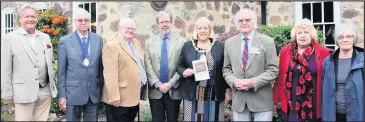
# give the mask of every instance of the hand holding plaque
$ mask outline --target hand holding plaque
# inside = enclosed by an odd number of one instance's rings
[[[205,60],[194,60],[193,62],[192,60],[193,67],[194,73],[195,71],[194,77],[195,75],[195,80],[198,81],[206,80],[210,78],[208,69],[207,65],[207,61]]]

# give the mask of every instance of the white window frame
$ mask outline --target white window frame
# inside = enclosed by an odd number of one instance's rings
[[[47,2],[34,2],[36,3],[32,3],[32,6],[40,12],[45,11],[43,10],[49,9],[49,5],[47,5]]]
[[[13,32],[17,23],[16,19],[17,17],[16,18],[17,14],[15,12],[14,8],[13,8],[8,7],[1,10],[1,31],[2,35],[6,34],[6,30],[8,30],[12,29]],[[12,27],[6,27],[7,24],[10,24],[5,17],[8,14],[12,14],[13,16],[12,20],[11,20],[13,23]]]
[[[341,23],[340,6],[340,2],[336,1],[333,1],[333,16],[334,22],[328,22],[314,23],[314,25],[316,25],[321,24],[319,25],[328,24],[333,24],[337,25]],[[304,2],[296,1],[295,4],[295,21],[298,21],[302,19],[302,4],[305,3],[314,3],[322,2],[321,6],[322,10],[322,21],[324,21],[324,16],[325,16],[323,12],[324,12],[324,6],[323,2],[327,2],[325,1],[316,1]],[[326,44],[325,42],[325,46],[335,46],[335,50],[336,49],[339,47],[335,44]],[[323,37],[326,41],[325,34],[325,30],[323,27]],[[311,13],[314,13],[313,12],[313,8],[312,4],[311,5]],[[313,23],[313,14],[312,15],[311,19]]]
[[[77,10],[75,9],[78,8],[79,5],[82,4],[88,3],[90,4],[89,11],[90,14],[89,15],[91,19],[91,3],[95,3],[95,10],[96,8],[95,12],[96,22],[95,20],[96,32],[98,35],[100,32],[98,28],[99,24],[98,17],[98,2],[94,1],[88,2],[84,1],[86,2],[73,2],[73,9],[72,7],[73,11]],[[72,15],[73,31],[77,30],[76,29],[74,22],[74,17],[75,19],[74,15]],[[91,25],[90,23],[90,27],[89,31],[91,32],[92,28],[91,30]]]

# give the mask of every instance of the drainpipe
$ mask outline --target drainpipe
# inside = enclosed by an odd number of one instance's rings
[[[260,25],[266,25],[266,21],[267,23],[266,19],[267,20],[266,18],[267,16],[266,11],[267,13],[267,7],[266,9],[267,5],[267,1],[261,1],[261,16],[262,22],[261,20],[262,24]]]

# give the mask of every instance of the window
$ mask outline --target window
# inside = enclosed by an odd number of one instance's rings
[[[84,9],[90,13],[91,22],[89,31],[96,33],[97,33],[97,23],[98,25],[97,16],[97,2],[74,2],[73,7],[74,9],[78,7]],[[76,29],[74,25],[73,28],[74,26],[74,30]]]
[[[335,49],[339,48],[335,45],[335,42],[332,35],[335,27],[335,25],[340,23],[340,3],[338,2],[295,2],[295,20],[297,21],[301,19],[306,18],[312,21],[314,25],[315,28],[319,28],[320,32],[321,30],[325,39],[325,46],[331,49]]]
[[[12,8],[6,8],[2,10],[1,15],[1,29],[2,27],[1,31],[3,35],[4,34],[14,31],[14,29],[16,22],[15,23],[16,17],[14,11],[14,9]]]
[[[32,6],[36,7],[34,8],[36,9],[40,12],[42,12],[49,8],[49,5],[46,4],[49,2],[34,2],[36,3],[32,3]]]

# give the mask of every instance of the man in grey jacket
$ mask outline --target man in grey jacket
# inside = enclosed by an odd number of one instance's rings
[[[101,97],[101,91],[103,75],[102,74],[102,65],[101,56],[102,52],[103,42],[102,38],[98,35],[94,33],[88,31],[90,26],[90,17],[88,12],[83,9],[79,8],[74,12],[74,22],[76,26],[76,31],[65,36],[61,38],[60,42],[58,46],[58,75],[59,105],[62,110],[66,112],[66,121],[80,121],[82,112],[83,114],[83,121],[98,121],[98,108]]]

